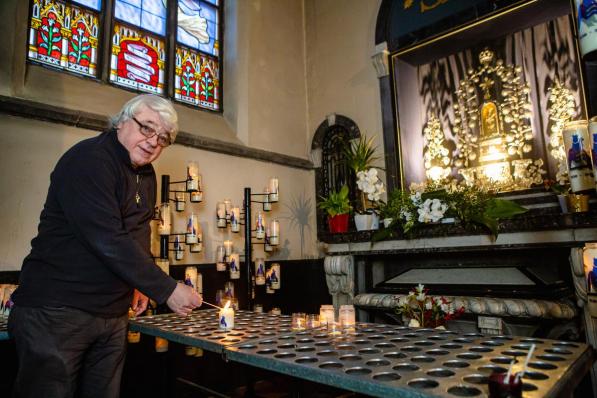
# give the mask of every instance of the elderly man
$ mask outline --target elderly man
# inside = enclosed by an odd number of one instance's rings
[[[64,154],[53,171],[46,201],[40,217],[37,237],[33,239],[31,253],[24,259],[18,288],[13,296],[15,304],[9,319],[9,332],[16,344],[19,366],[14,395],[18,397],[118,397],[125,354],[128,305],[139,314],[146,309],[148,296],[160,303],[166,303],[176,313],[185,315],[201,304],[201,298],[191,287],[180,284],[164,273],[152,262],[150,251],[150,225],[156,201],[156,176],[151,164],[174,139],[177,131],[177,115],[170,102],[155,95],[140,95],[129,101],[113,119],[109,131],[78,143]]]

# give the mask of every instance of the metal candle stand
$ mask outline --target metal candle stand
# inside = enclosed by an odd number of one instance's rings
[[[251,194],[251,187],[245,187],[244,192],[243,207],[240,216],[239,224],[244,226],[244,234],[245,238],[244,243],[245,257],[245,261],[247,272],[246,287],[247,285],[247,310],[253,309],[254,302],[253,297],[253,283],[252,256],[253,234],[256,230],[251,229],[251,222],[252,218],[251,207],[251,203],[259,203],[263,205],[263,211],[267,212],[271,211],[271,203],[276,203],[279,199],[272,200],[272,192]],[[269,244],[274,249],[279,244],[272,244],[268,242],[269,237],[266,233],[263,242],[256,242],[256,244],[263,244],[265,253],[265,246]],[[227,228],[231,223],[230,216],[226,211],[226,226],[218,228]],[[252,200],[253,196],[265,197],[265,200]],[[229,257],[227,255],[224,262],[229,263]],[[238,231],[232,231],[235,233]]]

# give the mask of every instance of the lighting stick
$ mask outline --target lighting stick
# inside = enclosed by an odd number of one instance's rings
[[[524,374],[527,370],[528,364],[536,347],[536,344],[533,343],[530,348],[528,353],[525,359],[524,365],[522,371],[517,373],[515,380],[516,381],[518,381]]]
[[[219,309],[223,308],[218,306],[205,301],[202,301],[202,304],[206,304],[215,308]]]
[[[504,384],[509,384],[509,382],[511,375],[514,363],[517,361],[513,358],[511,362],[506,375],[504,379]]]

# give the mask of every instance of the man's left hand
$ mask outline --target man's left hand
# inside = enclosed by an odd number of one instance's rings
[[[135,312],[135,316],[139,316],[141,314],[146,310],[148,303],[148,297],[143,294],[136,289],[134,289],[134,291],[133,298],[131,303],[131,307]]]

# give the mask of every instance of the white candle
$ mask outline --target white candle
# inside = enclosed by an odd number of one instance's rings
[[[271,288],[272,289],[276,290],[280,289],[281,282],[280,281],[280,265],[277,263],[273,263],[271,266],[270,282]]]
[[[159,220],[158,230],[160,235],[170,235],[171,231],[171,224],[172,224],[171,220],[170,205],[167,203],[162,203],[160,207],[159,213],[159,217],[160,221]]]
[[[233,232],[240,232],[240,208],[238,207],[233,207],[231,210],[230,220],[231,230]]]
[[[194,289],[197,290],[197,279],[198,275],[197,268],[194,266],[189,266],[185,268],[185,278],[184,280],[186,285],[190,286]]]
[[[320,321],[321,325],[327,324],[327,323],[331,322],[335,322],[335,311],[333,305],[321,305],[320,310]]]
[[[176,211],[180,212],[184,211],[185,207],[185,199],[184,192],[177,192],[175,196],[176,196],[176,202],[175,200],[176,206]]]
[[[219,202],[216,206],[216,215],[218,223],[218,228],[226,228],[226,204],[223,202]]]
[[[229,257],[229,259],[230,279],[239,279],[240,277],[240,265],[239,261],[240,257],[238,253],[232,253]]]
[[[279,235],[280,229],[279,222],[276,218],[270,222],[269,228],[270,227],[269,244],[272,246],[277,246],[279,243]]]
[[[353,305],[341,305],[339,312],[339,319],[340,325],[344,328],[352,328],[356,325],[355,309]]]
[[[197,214],[196,216],[193,212],[189,217],[187,224],[186,238],[186,242],[187,244],[191,244],[198,243],[199,240],[198,237],[199,224]]]
[[[269,198],[270,202],[277,202],[279,199],[279,185],[278,178],[274,177],[272,177],[269,182],[269,187],[270,193]]]
[[[264,251],[267,252],[271,252],[273,251],[273,247],[270,244],[270,229],[269,225],[266,229],[264,241]]]
[[[174,243],[175,255],[175,259],[178,260],[182,260],[184,257],[184,245],[180,240],[179,235],[177,235],[176,234]]]
[[[199,243],[193,244],[190,247],[190,252],[194,253],[198,253],[202,251],[202,244],[200,241]]]
[[[230,330],[234,328],[234,309],[230,307],[230,301],[228,301],[224,307],[219,311],[219,328],[225,330]]]
[[[203,193],[200,189],[199,191],[194,191],[190,193],[190,201],[196,203],[201,202],[203,198]]]
[[[225,256],[228,257],[232,254],[233,245],[233,242],[230,240],[224,240]]]
[[[226,271],[226,262],[225,264],[226,251],[225,247],[223,245],[219,245],[216,249],[216,270],[219,271]]]
[[[256,238],[260,240],[264,238],[265,234],[265,220],[262,212],[258,211],[256,218]]]
[[[187,165],[187,176],[186,187],[188,192],[195,191],[199,189],[199,177],[198,179],[199,172],[199,168],[197,163],[193,161],[189,161]]]
[[[266,187],[264,190],[264,194],[263,207],[263,211],[271,211],[272,207],[272,205],[270,201],[269,200],[269,196],[270,192],[269,188]]]
[[[224,293],[225,297],[230,299],[236,296],[235,295],[234,283],[230,281],[229,281],[225,283],[224,288]]]
[[[264,258],[256,258],[255,263],[255,284],[258,285],[265,285],[265,262]]]
[[[230,220],[231,215],[232,203],[230,199],[225,199],[224,201],[225,207],[225,212],[227,221],[228,220]]]

